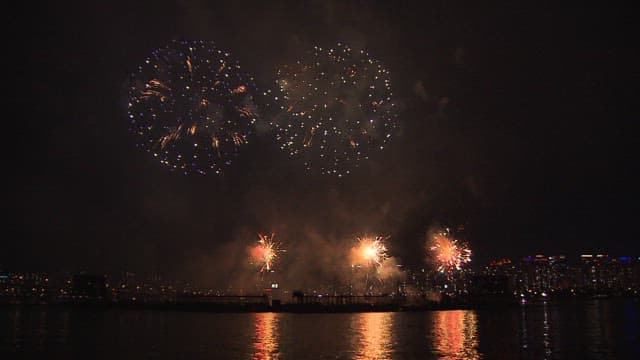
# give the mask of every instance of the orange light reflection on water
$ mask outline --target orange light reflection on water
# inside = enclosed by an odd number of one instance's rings
[[[359,336],[355,336],[358,340],[356,356],[355,359],[387,359],[391,356],[392,348],[392,317],[393,313],[379,313],[373,312],[371,313],[360,313],[354,316],[354,328]]]
[[[254,349],[253,360],[263,359],[267,360],[272,359],[279,359],[279,323],[278,314],[269,312],[263,313],[255,313],[254,324],[255,322]]]
[[[452,311],[439,311],[434,313],[434,322],[433,326],[434,334],[434,348],[438,352],[442,359],[480,359],[480,355],[478,351],[478,325],[477,316],[474,311],[466,310],[456,310]]]

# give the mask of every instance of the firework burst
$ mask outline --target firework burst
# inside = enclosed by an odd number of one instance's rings
[[[253,263],[258,265],[261,273],[272,271],[274,262],[277,261],[280,252],[286,251],[280,248],[280,244],[275,239],[275,234],[268,235],[262,234],[258,234],[259,240],[257,244],[250,249],[251,258]]]
[[[377,60],[373,58],[364,50],[355,50],[342,42],[333,47],[325,48],[316,46],[303,58],[294,63],[283,66],[277,72],[278,95],[273,98],[280,103],[281,112],[272,123],[280,148],[293,157],[302,157],[307,170],[340,177],[349,174],[354,167],[358,167],[361,160],[367,160],[372,152],[384,149],[397,126],[398,109],[393,98],[389,71]]]
[[[186,173],[219,173],[230,164],[253,134],[258,115],[253,96],[257,91],[252,77],[242,72],[239,63],[233,59],[229,53],[216,47],[212,42],[198,41],[176,41],[165,47],[155,50],[137,69],[132,75],[129,84],[127,109],[131,131],[136,138],[138,146],[151,154],[171,170]]]
[[[452,271],[461,269],[463,265],[469,263],[471,260],[471,250],[464,244],[453,238],[448,228],[431,234],[429,248],[432,253],[438,265],[438,271],[442,273],[452,272]]]
[[[357,265],[364,266],[373,266],[378,267],[388,258],[387,249],[384,243],[389,237],[376,236],[376,237],[365,236],[361,238],[357,237],[357,245],[352,250],[352,263],[355,267]]]

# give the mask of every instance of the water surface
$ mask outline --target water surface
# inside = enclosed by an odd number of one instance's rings
[[[500,307],[477,310],[459,310],[415,312],[310,314],[278,313],[220,313],[74,308],[43,306],[22,306],[0,307],[0,358],[77,359],[640,359],[640,312],[638,299],[612,299],[529,306]]]

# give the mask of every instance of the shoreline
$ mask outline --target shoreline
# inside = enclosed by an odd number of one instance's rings
[[[279,304],[253,303],[248,304],[234,303],[133,303],[94,301],[50,303],[0,303],[0,308],[59,308],[68,309],[121,310],[164,311],[189,312],[224,313],[261,313],[265,312],[282,313],[351,313],[374,312],[421,312],[451,310],[471,310],[494,309],[509,307],[523,307],[552,306],[565,304],[591,302],[605,300],[634,300],[640,302],[640,296],[620,296],[618,297],[579,297],[539,300],[530,300],[526,302],[522,302],[511,299],[493,299],[474,302],[432,302],[420,304],[378,304],[366,303],[342,304],[330,304],[310,303],[306,304],[292,303]]]

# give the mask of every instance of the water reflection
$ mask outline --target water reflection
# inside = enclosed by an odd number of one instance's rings
[[[606,299],[594,301],[577,301],[529,305],[521,307],[488,308],[475,311],[445,311],[378,313],[300,314],[276,313],[210,313],[132,310],[21,306],[0,308],[0,359],[26,358],[31,359],[151,359],[164,360],[180,358],[192,360],[227,359],[452,359],[532,359],[557,358],[584,359],[640,359],[640,312],[637,299]]]
[[[22,313],[19,309],[8,313],[8,333],[5,338],[3,341],[5,344],[9,345],[11,349],[19,349],[24,335],[22,329],[24,322]]]
[[[523,357],[541,359],[551,359],[556,357],[554,346],[556,339],[554,334],[557,334],[559,320],[559,316],[547,302],[543,302],[541,305],[531,306],[522,306],[520,310],[520,331],[518,335],[520,343],[520,356]]]
[[[387,359],[391,357],[392,349],[392,319],[393,313],[377,313],[363,313],[355,314],[353,318],[353,327],[356,332],[354,339],[357,343],[356,347],[356,359]]]
[[[545,302],[543,306],[543,346],[545,354],[545,359],[551,358],[553,353],[552,349],[552,345],[550,335],[551,331],[547,303]]]
[[[479,359],[480,355],[478,351],[478,323],[475,311],[465,310],[457,310],[453,311],[441,311],[434,313],[433,335],[434,343],[434,347],[438,354],[444,359]]]
[[[610,338],[610,333],[608,330],[608,322],[611,318],[608,313],[607,303],[602,303],[598,300],[594,300],[585,307],[585,329],[589,331],[585,332],[589,337],[589,341],[587,343],[587,348],[590,353],[600,353],[606,348],[606,344],[611,343]]]
[[[255,313],[254,324],[255,324],[254,345],[253,343],[254,350],[253,359],[263,359],[267,360],[280,358],[279,351],[279,318],[277,313],[264,312],[266,313]]]
[[[528,343],[527,320],[527,316],[526,307],[522,306],[520,310],[521,311],[520,320],[520,325],[521,327],[519,337],[521,340],[521,347],[525,352],[529,346]]]

